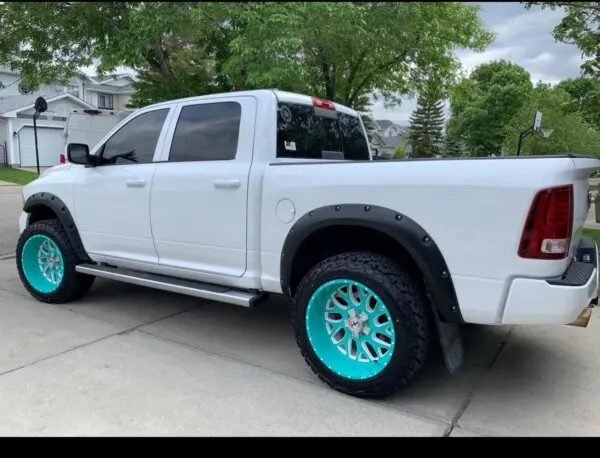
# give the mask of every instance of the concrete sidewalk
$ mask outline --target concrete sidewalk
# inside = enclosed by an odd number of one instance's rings
[[[12,259],[0,261],[0,418],[0,435],[121,435],[266,436],[409,436],[600,435],[599,356],[595,349],[600,343],[598,316],[586,329],[563,327],[513,329],[465,326],[466,366],[457,377],[447,375],[440,356],[435,354],[423,374],[411,387],[384,401],[359,400],[339,394],[322,384],[306,366],[295,345],[286,303],[271,301],[257,309],[244,309],[98,279],[90,294],[78,302],[62,306],[47,305],[32,300],[21,285]]]
[[[22,207],[22,195],[21,186],[12,185],[11,183],[0,182],[0,258],[6,255],[14,254],[19,234],[18,225],[18,220]]]

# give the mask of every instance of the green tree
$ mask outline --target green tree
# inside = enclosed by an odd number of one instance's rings
[[[565,11],[565,15],[561,21],[553,30],[553,36],[557,41],[577,45],[581,51],[583,56],[587,58],[581,68],[585,75],[600,76],[600,4],[597,2],[525,2],[527,10],[536,7],[541,7],[542,10],[547,8],[551,10],[559,8]]]
[[[448,124],[448,132],[454,139],[463,143],[472,156],[486,156],[490,154],[500,154],[506,135],[505,127],[529,100],[533,87],[530,78],[530,74],[522,67],[504,60],[500,60],[482,64],[475,68],[469,77],[464,79],[450,93],[450,105],[451,117]]]
[[[444,87],[452,84],[460,64],[453,52],[460,47],[482,52],[494,37],[484,29],[478,14],[478,6],[460,2],[418,3],[373,2],[363,3],[296,2],[292,3],[257,2],[252,3],[180,2],[5,2],[0,5],[0,62],[20,72],[30,86],[70,77],[79,68],[100,61],[99,72],[112,72],[119,66],[128,66],[139,72],[141,81],[136,86],[141,92],[133,101],[138,105],[170,98],[219,91],[275,87],[317,95],[361,109],[368,105],[368,96],[377,89],[387,102],[397,104],[399,96],[417,91],[426,83]]]
[[[573,111],[580,112],[585,120],[596,128],[600,130],[600,79],[589,77],[579,77],[565,80],[558,83],[557,87],[566,91],[571,96],[571,106]]]
[[[457,157],[462,156],[462,149],[460,144],[449,136],[446,136],[444,142],[443,155],[449,157]]]
[[[582,112],[571,110],[571,95],[559,85],[553,87],[545,83],[538,83],[532,92],[532,96],[528,100],[505,126],[506,134],[504,148],[506,153],[512,155],[516,154],[517,146],[520,133],[532,125],[535,113],[538,111],[542,112],[542,128],[549,128],[554,129],[548,138],[544,138],[540,133],[530,135],[523,140],[521,151],[521,155],[537,155],[563,153],[585,154],[600,155],[600,132],[584,121]]]
[[[245,13],[246,29],[230,43],[233,54],[226,67],[228,72],[235,74],[243,67],[251,84],[266,87],[277,86],[292,90],[311,93],[361,110],[368,101],[367,96],[377,90],[388,104],[399,103],[398,96],[417,92],[425,83],[443,86],[451,84],[460,65],[454,54],[455,48],[466,48],[481,51],[492,42],[492,35],[484,30],[478,15],[478,6],[459,2],[422,3],[414,2],[403,3],[387,2],[348,3],[320,2],[312,3],[295,2],[291,3],[250,3]]]
[[[399,143],[396,148],[394,154],[393,159],[402,159],[406,158],[407,154],[406,147],[403,143]]]
[[[25,84],[32,87],[58,80],[64,82],[75,74],[79,68],[99,62],[99,74],[111,73],[119,66],[130,67],[139,72],[141,81],[135,85],[140,92],[132,101],[137,105],[218,90],[216,78],[218,47],[222,45],[223,33],[219,34],[226,16],[226,10],[219,4],[190,2],[156,2],[152,3],[120,2],[21,2],[0,3],[0,62],[21,73]]]
[[[443,140],[444,116],[444,102],[434,93],[426,92],[420,95],[417,101],[417,106],[410,118],[409,137],[412,146],[412,150],[414,157],[431,157],[440,153]]]

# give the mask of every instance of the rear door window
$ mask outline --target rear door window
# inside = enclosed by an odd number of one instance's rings
[[[191,105],[183,107],[175,130],[170,152],[169,162],[212,161],[235,159],[238,145],[239,131],[241,119],[241,105],[236,102],[217,102],[195,105]]]
[[[287,103],[279,103],[278,107],[277,136],[277,158],[321,159],[370,160],[369,154],[368,143],[359,118],[346,114],[307,105]]]

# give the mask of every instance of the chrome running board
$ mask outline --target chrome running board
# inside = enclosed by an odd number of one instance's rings
[[[228,287],[162,275],[138,271],[130,269],[88,263],[76,266],[76,271],[80,273],[118,281],[186,295],[208,300],[246,307],[251,307],[257,304],[265,295],[259,292],[235,290]]]

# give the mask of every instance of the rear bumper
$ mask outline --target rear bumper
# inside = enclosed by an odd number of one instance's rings
[[[518,278],[512,281],[505,305],[502,324],[514,325],[559,325],[573,323],[588,306],[596,304],[598,296],[598,256],[596,243],[590,237],[583,237],[580,241],[575,257],[562,276],[545,279],[538,279]]]

